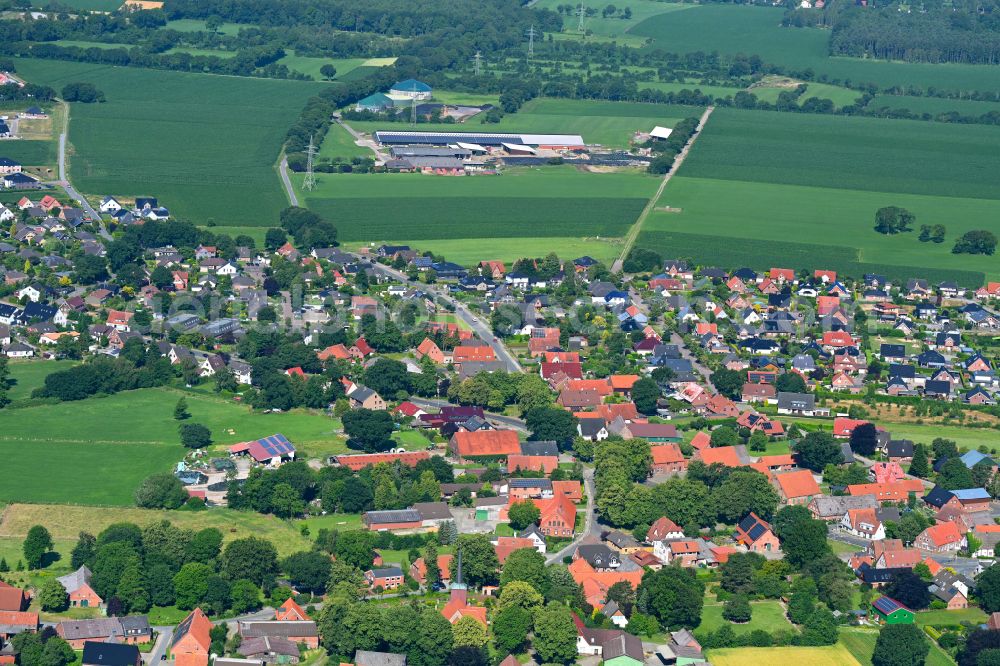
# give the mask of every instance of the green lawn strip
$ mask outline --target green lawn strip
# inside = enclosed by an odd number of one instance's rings
[[[325,80],[320,71],[321,67],[326,64],[331,64],[337,69],[337,79],[367,62],[367,58],[330,58],[301,56],[292,51],[277,61],[281,64],[286,65],[290,70],[304,74],[311,77],[317,81]]]
[[[364,157],[374,157],[373,153],[367,148],[356,145],[353,136],[342,126],[338,124],[332,124],[324,138],[319,150],[318,156],[322,161],[322,158],[341,158],[349,160],[353,157],[359,156]]]
[[[6,140],[0,143],[0,156],[16,161],[25,166],[54,166],[57,160],[57,146],[54,141],[36,140]],[[22,191],[21,196],[25,196]]]
[[[205,21],[196,19],[181,19],[168,22],[166,28],[172,30],[183,32],[190,32],[207,31],[205,25]],[[248,28],[256,26],[249,24],[225,23],[216,31],[221,34],[233,36],[237,35],[240,29],[246,27]]]

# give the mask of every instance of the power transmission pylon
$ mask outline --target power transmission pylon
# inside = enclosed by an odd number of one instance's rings
[[[474,63],[474,72],[477,77],[481,75],[482,54],[478,50],[475,55],[472,59]]]
[[[307,158],[306,173],[303,183],[303,189],[309,191],[314,190],[316,185],[313,162],[317,151],[313,141],[312,135],[306,151]]]
[[[536,32],[533,24],[529,29],[527,33],[529,39],[528,46],[528,57],[531,58],[534,56],[534,40]]]
[[[577,11],[578,17],[578,32],[584,32],[586,10],[581,2],[579,6]]]

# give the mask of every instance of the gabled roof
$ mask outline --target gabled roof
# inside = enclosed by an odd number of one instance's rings
[[[799,470],[795,471],[787,472],[776,474],[776,480],[781,490],[786,499],[805,497],[820,495],[822,491],[809,470]]]

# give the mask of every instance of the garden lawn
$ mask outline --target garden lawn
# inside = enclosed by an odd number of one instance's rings
[[[826,75],[829,79],[873,82],[883,87],[916,85],[922,87],[932,86],[942,90],[1000,90],[1000,80],[993,66],[984,65],[903,63],[830,56],[828,51],[829,31],[816,28],[785,28],[780,25],[784,12],[782,8],[729,4],[704,4],[679,12],[660,13],[643,21],[629,30],[629,35],[652,38],[652,42],[647,48],[679,53],[693,52],[758,55],[767,63],[784,65],[793,71],[813,70],[817,76]]]
[[[0,538],[23,538],[32,525],[42,524],[49,530],[55,540],[75,541],[81,528],[95,534],[112,524],[118,522],[131,522],[143,526],[165,519],[179,527],[197,530],[213,527],[222,530],[224,542],[255,535],[271,541],[282,556],[301,550],[308,550],[311,546],[309,538],[303,536],[293,524],[268,515],[214,507],[204,511],[173,511],[107,507],[87,507],[51,504],[12,504],[4,510],[0,524]]]
[[[758,629],[770,632],[781,630],[794,630],[794,626],[786,619],[784,610],[778,601],[760,601],[751,603],[752,609],[752,617],[750,621],[744,624],[737,624],[731,623],[722,617],[723,604],[705,604],[702,613],[702,622],[695,632],[699,636],[715,631],[724,625],[729,625],[736,634],[744,634]]]
[[[828,647],[782,647],[760,648],[734,648],[711,650],[708,655],[713,666],[758,666],[762,664],[808,664],[808,666],[858,666],[859,662],[843,644],[839,643]]]
[[[18,72],[33,83],[50,85],[58,90],[69,81],[91,82],[106,93],[106,104],[72,104],[70,126],[70,176],[76,188],[93,195],[154,196],[176,216],[203,224],[211,220],[221,225],[272,226],[287,201],[274,168],[287,129],[296,119],[308,98],[324,88],[321,83],[188,73],[54,61],[18,59]]]
[[[970,622],[976,625],[985,623],[989,616],[979,608],[971,607],[966,609],[952,610],[935,610],[919,612],[915,614],[915,620],[917,625],[957,625],[963,622]]]
[[[342,531],[354,530],[363,528],[361,514],[332,513],[320,516],[311,516],[305,519],[294,521],[294,526],[298,529],[305,525],[309,530],[313,539],[320,529],[324,529]]]
[[[850,652],[862,666],[872,666],[871,658],[874,651],[878,635],[878,630],[855,628],[849,628],[843,627],[840,631],[838,647],[842,646]],[[929,637],[925,637],[930,645],[930,651],[925,662],[925,666],[954,666],[955,661],[940,648]]]

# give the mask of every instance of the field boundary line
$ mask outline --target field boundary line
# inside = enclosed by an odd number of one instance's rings
[[[670,169],[664,176],[659,186],[654,194],[650,199],[629,231],[625,239],[625,244],[619,257],[612,265],[612,272],[622,271],[623,262],[634,245],[643,224],[658,202],[666,186],[674,174],[678,172],[693,145],[703,129],[715,107],[710,105],[703,112],[695,129],[687,143],[677,155]]]

